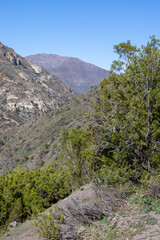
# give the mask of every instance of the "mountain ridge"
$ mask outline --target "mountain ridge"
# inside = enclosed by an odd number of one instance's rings
[[[22,124],[28,120],[37,117],[42,114],[48,112],[52,110],[57,110],[62,102],[65,102],[73,99],[76,95],[69,87],[56,77],[50,74],[42,67],[30,62],[26,59],[17,54],[12,48],[9,48],[1,43],[0,44],[0,109],[0,125],[1,131],[7,129],[16,125]]]
[[[98,85],[103,78],[107,78],[109,75],[109,71],[90,63],[88,63],[78,58],[73,57],[61,56],[54,54],[39,53],[32,55],[26,56],[26,60],[27,59],[32,62],[44,67],[47,71],[54,75],[58,77],[65,83],[70,86],[70,88],[79,94],[83,93],[84,91],[89,90],[90,87],[94,85]]]

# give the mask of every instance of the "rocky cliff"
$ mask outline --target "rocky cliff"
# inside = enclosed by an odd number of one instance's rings
[[[48,112],[52,110],[57,110],[60,104],[67,101],[72,100],[76,95],[71,89],[56,77],[50,74],[44,69],[42,67],[28,61],[20,56],[12,49],[7,47],[0,43],[0,130],[1,132],[16,125],[22,124],[26,122],[27,120],[35,118],[44,113]]]

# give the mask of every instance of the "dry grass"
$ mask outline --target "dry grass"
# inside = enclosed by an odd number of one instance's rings
[[[100,224],[95,222],[107,217],[113,217],[115,212],[123,206],[126,202],[121,193],[116,191],[109,192],[108,188],[103,188],[94,187],[94,199],[91,198],[89,202],[85,203],[84,204],[83,199],[74,198],[70,198],[65,204],[58,209],[63,215],[63,221],[61,225],[60,232],[61,239],[68,239],[72,240],[77,239],[85,239],[84,237],[86,233],[86,228],[83,232],[83,226],[84,226],[92,230],[92,235],[99,234],[96,238],[90,238],[92,239],[99,239],[102,232],[102,227],[104,232],[104,233],[108,234],[109,228],[106,224]],[[97,224],[95,227],[99,229],[98,233],[94,233],[95,229],[94,228],[95,224]],[[54,220],[56,216],[54,210],[52,214]]]
[[[149,184],[149,190],[147,191],[147,195],[148,195],[155,198],[160,199],[160,177],[159,175],[155,181],[150,181]]]

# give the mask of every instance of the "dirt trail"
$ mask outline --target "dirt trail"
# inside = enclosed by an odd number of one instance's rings
[[[147,215],[147,216],[151,216],[153,218],[157,219],[157,223],[156,223],[153,225],[147,225],[146,223],[146,229],[132,238],[132,240],[160,240],[160,214],[156,214],[152,212],[148,214]]]

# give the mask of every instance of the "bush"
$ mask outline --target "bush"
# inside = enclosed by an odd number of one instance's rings
[[[141,48],[131,45],[131,41],[124,42],[114,46],[115,51],[119,56],[119,60],[113,62],[111,72],[108,78],[103,80],[100,84],[100,96],[97,102],[94,116],[94,120],[92,124],[92,135],[95,136],[94,144],[99,147],[98,148],[99,155],[104,157],[101,169],[111,171],[114,169],[114,173],[119,172],[118,175],[126,168],[128,172],[128,180],[138,183],[144,177],[144,173],[148,172],[151,177],[160,167],[160,127],[160,83],[159,79],[160,75],[160,41],[153,36],[147,44],[146,46],[141,46]]]
[[[53,163],[40,170],[38,169],[29,170],[18,167],[12,172],[8,172],[6,176],[0,175],[0,213],[0,226],[3,226],[8,223],[15,220],[22,221],[34,215],[36,215],[52,204],[65,197],[71,192],[71,188],[68,184],[68,176],[62,168]]]
[[[72,130],[65,129],[61,134],[61,139],[60,152],[58,157],[60,165],[64,167],[62,168],[69,173],[68,177],[70,185],[71,185],[72,189],[73,189],[77,188],[86,183],[90,182],[91,179],[93,174],[94,166],[94,150],[91,145],[91,144],[92,143],[87,141],[87,132],[82,129],[77,129],[73,128]]]
[[[47,213],[49,214],[44,214],[40,217],[39,217],[38,221],[34,222],[36,233],[45,240],[59,240],[60,238],[60,227],[63,220],[63,214],[62,216],[59,212],[56,216],[54,214],[54,219],[51,213]]]

